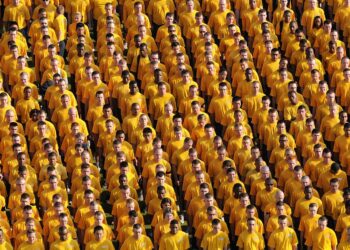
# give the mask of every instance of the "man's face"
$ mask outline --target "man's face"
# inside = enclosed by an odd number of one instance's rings
[[[269,178],[270,176],[270,171],[266,169],[264,169],[261,171],[261,175],[263,179]]]
[[[96,97],[96,101],[98,104],[99,105],[105,104],[104,103],[104,95],[102,94],[98,94]]]
[[[36,240],[36,235],[34,231],[33,233],[31,233],[27,234],[28,240],[29,243],[33,244]]]
[[[262,22],[266,21],[267,16],[266,12],[261,12],[263,13],[258,14],[259,21]]]
[[[139,33],[141,36],[141,37],[145,36],[147,32],[146,27],[143,26],[139,28]]]
[[[98,230],[93,234],[95,235],[95,239],[98,241],[101,241],[103,238],[103,234],[104,236],[103,230]]]
[[[7,96],[2,97],[0,99],[0,103],[2,106],[6,106],[8,104],[8,100]]]
[[[187,83],[188,82],[190,81],[190,74],[187,73],[183,75],[183,81]]]
[[[256,222],[252,220],[251,220],[247,222],[247,226],[249,231],[254,231],[256,224]]]
[[[249,205],[250,202],[249,197],[244,197],[240,199],[241,204],[245,207],[248,205]]]
[[[126,199],[130,197],[130,189],[125,189],[127,190],[122,190],[122,195],[124,199]]]
[[[22,75],[21,77],[20,75],[20,80],[22,84],[26,84],[28,81],[28,76],[26,75]]]
[[[35,225],[34,221],[30,221],[30,222],[26,224],[26,229],[29,230],[34,230],[35,229]]]
[[[197,183],[204,183],[205,182],[205,178],[203,173],[201,174],[196,175],[196,179]]]
[[[56,189],[58,187],[58,183],[57,179],[52,179],[48,182],[50,182],[50,185],[52,189]]]
[[[335,101],[335,93],[330,93],[327,95],[327,99],[329,103],[334,103]]]
[[[57,159],[56,155],[53,155],[48,158],[49,162],[49,163],[53,165],[54,164],[56,164],[57,160]]]
[[[255,214],[255,210],[253,209],[248,209],[246,212],[248,218],[253,218]]]
[[[132,201],[132,203],[127,203],[127,205],[126,206],[128,211],[135,210],[135,205]]]
[[[271,190],[272,190],[274,184],[273,181],[269,179],[270,180],[265,181],[265,184],[266,190],[270,191]]]
[[[207,207],[212,206],[214,205],[214,201],[213,197],[210,197],[205,199],[205,203]]]
[[[84,168],[81,173],[83,177],[84,176],[90,176],[91,172],[91,169],[89,168]]]
[[[331,160],[332,154],[329,152],[330,153],[326,152],[328,153],[323,153],[323,156],[324,162],[330,162]]]
[[[314,148],[314,153],[317,158],[321,158],[322,156],[322,148],[316,148],[315,150]]]
[[[33,212],[30,208],[29,210],[27,210],[24,212],[25,218],[32,218],[33,216]]]
[[[344,77],[348,82],[350,78],[350,70],[348,70],[344,72]]]
[[[312,207],[310,208],[309,209],[310,215],[314,216],[315,214],[316,216],[317,212],[318,208],[316,207]]]
[[[128,184],[127,177],[122,177],[120,180],[120,184],[123,185],[127,185]]]
[[[171,224],[170,227],[170,231],[172,234],[176,234],[177,233],[179,229],[179,225],[177,224]]]
[[[350,135],[350,128],[344,128],[344,130],[345,136],[349,137]]]
[[[98,225],[102,225],[103,223],[103,215],[97,215],[95,218],[97,226]]]
[[[86,195],[85,196],[85,200],[87,204],[90,204],[93,200],[94,202],[94,195],[92,194],[88,194]]]
[[[252,148],[251,154],[254,159],[257,159],[260,155],[260,150],[258,148],[254,148],[253,150]]]
[[[228,180],[230,181],[234,181],[236,176],[236,172],[234,171],[232,171],[228,173],[227,176]]]
[[[112,114],[112,109],[110,108],[107,108],[103,109],[103,114],[105,118],[109,118]]]
[[[21,202],[21,206],[23,207],[27,205],[30,205],[30,198],[24,198],[26,199],[22,199]]]
[[[331,183],[330,186],[330,190],[334,192],[336,192],[339,188],[339,183],[337,182],[333,182],[335,183]]]
[[[295,178],[299,180],[301,180],[303,174],[302,170],[298,171],[294,171]]]
[[[107,5],[105,8],[107,15],[111,15],[113,12],[113,6],[111,5]]]
[[[61,101],[62,106],[67,107],[69,106],[70,102],[70,100],[68,96],[66,96],[62,98]]]
[[[100,75],[99,74],[95,74],[92,76],[92,80],[93,79],[95,83],[99,83],[100,81]]]
[[[217,217],[217,213],[216,210],[212,210],[214,211],[211,211],[207,213],[209,221],[210,220],[211,220]]]
[[[64,81],[60,81],[58,84],[59,89],[62,91],[64,91],[66,88],[66,83]]]
[[[164,95],[166,92],[166,86],[164,85],[160,85],[158,88],[159,93],[162,95]]]
[[[311,185],[311,181],[310,178],[304,178],[301,180],[303,187],[305,187]]]
[[[260,87],[259,83],[255,82],[255,84],[254,82],[252,86],[254,93],[258,93],[260,91]]]
[[[313,194],[313,190],[310,188],[308,188],[304,190],[305,197],[307,200],[311,199],[311,198]]]
[[[275,121],[277,117],[277,113],[275,112],[271,112],[273,113],[269,113],[268,115],[271,121]]]
[[[138,239],[141,237],[142,233],[142,228],[137,228],[139,229],[133,229],[134,237]]]
[[[274,51],[271,53],[271,57],[273,61],[276,61],[279,57],[279,52],[278,51]]]
[[[319,227],[322,231],[326,229],[327,225],[327,221],[319,221],[318,224]]]
[[[227,93],[227,86],[220,86],[219,89],[220,96],[225,96]]]
[[[130,93],[133,94],[135,94],[136,93],[138,89],[137,84],[131,84],[129,88],[130,89]]]
[[[279,220],[278,223],[280,227],[280,228],[285,229],[283,228],[287,228],[288,224],[287,220],[285,219],[283,220]]]
[[[174,21],[174,17],[172,16],[168,16],[167,15],[166,20],[169,24],[172,24]]]
[[[140,111],[140,106],[138,105],[134,105],[131,110],[132,114],[133,115],[137,115]]]
[[[66,236],[68,236],[68,232],[66,228],[64,229],[59,232],[60,240],[62,241],[66,241],[68,237]]]

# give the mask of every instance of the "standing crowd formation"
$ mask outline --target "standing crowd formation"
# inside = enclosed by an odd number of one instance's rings
[[[90,250],[170,250],[198,249],[281,250],[350,250],[350,244],[350,120],[350,58],[350,0],[174,0],[2,0],[0,8],[2,33],[0,43],[0,250],[39,250],[81,249]]]

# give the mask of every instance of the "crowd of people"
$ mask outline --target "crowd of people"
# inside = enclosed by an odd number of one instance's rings
[[[0,152],[1,156],[0,193],[0,249],[10,250],[109,249],[133,250],[164,249],[238,249],[243,250],[350,249],[350,190],[348,183],[350,172],[350,124],[347,119],[350,108],[350,60],[347,56],[350,46],[350,0],[177,0],[73,0],[4,0],[1,5],[0,76]]]

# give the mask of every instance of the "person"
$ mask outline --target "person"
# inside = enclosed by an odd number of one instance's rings
[[[255,218],[248,218],[247,220],[247,224],[248,228],[239,235],[236,246],[237,245],[239,249],[253,249],[262,250],[266,247],[265,246],[264,240],[262,236],[256,229],[256,222]]]
[[[94,229],[94,233],[95,239],[91,241],[87,244],[85,249],[88,250],[96,250],[100,249],[113,250],[115,249],[110,239],[103,239],[104,233],[105,233],[103,227],[101,226],[96,226]]]
[[[212,220],[211,224],[212,226],[212,230],[204,235],[203,239],[201,243],[200,247],[205,250],[228,250],[229,240],[228,236],[225,232],[221,231],[221,224],[219,219],[216,218]]]
[[[337,246],[337,238],[335,232],[327,226],[328,219],[324,216],[323,216],[319,218],[318,223],[318,227],[314,229],[311,233],[311,235],[306,242],[306,244],[308,248],[308,250],[315,249],[326,249],[335,250]]]
[[[297,249],[298,239],[294,230],[294,229],[288,227],[288,220],[286,215],[280,215],[278,219],[279,228],[278,228],[272,232],[268,241],[268,246],[270,250],[276,249],[295,250]]]
[[[133,235],[127,238],[121,247],[120,250],[152,250],[153,248],[153,244],[150,238],[149,237],[142,234],[142,228],[140,224],[135,224],[133,227]]]
[[[170,222],[170,232],[167,233],[162,236],[159,243],[159,250],[176,249],[181,250],[185,250],[190,248],[189,238],[188,234],[180,230],[179,229],[180,226],[178,220],[175,219]]]
[[[67,227],[63,226],[62,226],[60,227],[59,228],[59,236],[60,238],[51,244],[50,249],[51,250],[69,249],[70,250],[78,250],[80,249],[77,241],[73,239],[68,238],[68,232]]]
[[[344,250],[349,249],[350,245],[350,227],[348,227],[345,232],[346,232],[346,239],[341,241],[338,246],[338,250]]]
[[[44,250],[45,248],[43,242],[36,237],[36,231],[32,229],[31,229],[27,231],[27,238],[28,240],[24,242],[19,245],[18,250],[30,250],[28,249]]]
[[[309,213],[306,215],[302,216],[299,225],[299,229],[298,227],[300,234],[300,241],[303,245],[304,240],[306,241],[310,236],[311,238],[311,232],[317,227],[318,221],[321,216],[321,215],[317,213],[317,211],[318,207],[316,203],[311,203],[309,206]]]
[[[5,237],[4,231],[1,227],[0,230],[0,249],[12,250],[13,248],[11,244],[7,239],[6,241],[6,235]]]

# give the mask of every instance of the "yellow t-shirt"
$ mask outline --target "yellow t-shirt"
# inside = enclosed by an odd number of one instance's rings
[[[38,241],[38,240],[36,241],[32,244],[31,244],[27,242],[23,242],[23,243],[19,245],[18,250],[45,250],[44,245],[42,241]]]
[[[68,239],[65,241],[58,240],[52,243],[50,247],[50,250],[63,250],[67,249],[78,250],[80,249],[77,241],[76,240]]]
[[[295,232],[292,228],[286,228],[283,230],[279,228],[273,232],[272,233],[268,241],[268,246],[274,249],[277,249],[292,250],[294,245],[295,247],[298,243],[298,239]]]
[[[159,246],[159,250],[175,249],[182,250],[189,249],[190,247],[188,234],[184,232],[180,231],[178,231],[175,235],[170,233],[167,233],[162,236],[160,240]]]
[[[122,246],[121,246],[120,250],[149,250],[153,249],[153,244],[149,237],[142,235],[140,239],[136,239],[132,236],[131,236],[128,238],[126,240]]]
[[[216,234],[211,231],[204,235],[203,239],[201,243],[201,247],[204,249],[216,249],[220,250],[226,248],[228,245],[230,241],[229,240],[227,233],[221,231],[217,233]]]
[[[3,21],[5,22],[12,21],[16,21],[19,29],[24,29],[27,25],[27,23],[26,22],[30,20],[30,15],[29,10],[25,5],[21,4],[17,5],[19,6],[13,6],[15,5],[11,4],[7,6],[6,7],[4,12]]]
[[[254,232],[249,232],[246,230],[239,235],[238,240],[236,245],[240,248],[247,250],[263,250],[265,247],[264,239],[260,233],[253,231]]]
[[[337,245],[337,238],[335,232],[331,229],[327,227],[326,229],[322,231],[318,227],[312,231],[311,235],[307,241],[306,240],[306,245],[309,247],[313,247],[311,248],[315,250],[328,249],[332,249],[336,247]]]
[[[94,240],[89,242],[86,246],[86,250],[98,250],[100,249],[113,250],[115,249],[112,243],[112,241],[105,239],[106,240],[98,241]]]

